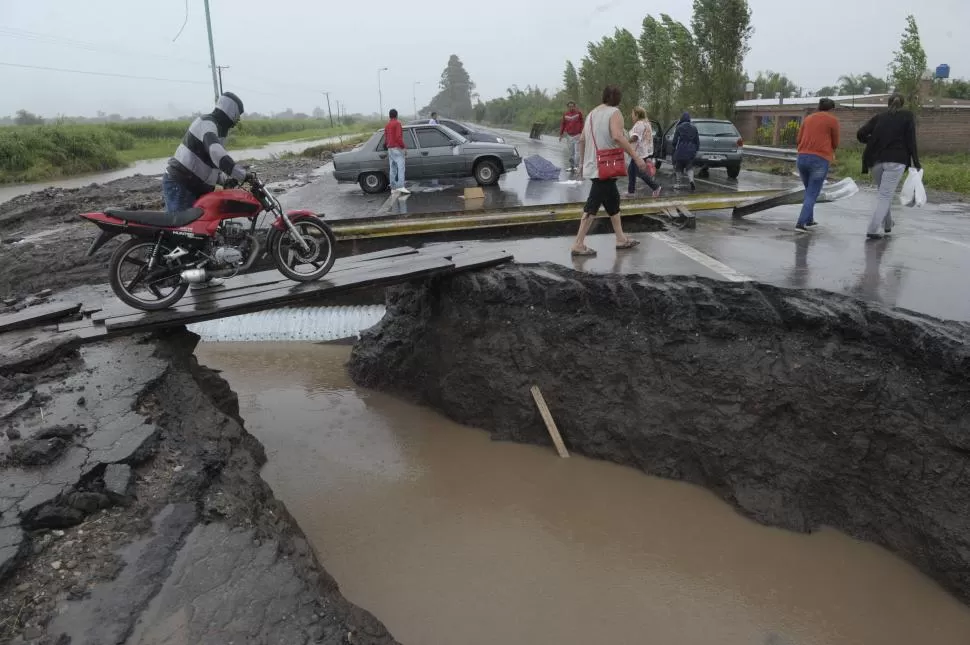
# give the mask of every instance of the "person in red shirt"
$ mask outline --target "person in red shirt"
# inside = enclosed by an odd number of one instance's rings
[[[814,217],[814,207],[827,175],[830,165],[834,160],[834,154],[839,145],[840,125],[838,120],[831,112],[835,107],[835,102],[828,98],[822,98],[819,102],[818,111],[805,118],[798,132],[797,145],[797,169],[805,187],[805,195],[801,212],[795,227],[797,233],[808,233],[816,224]]]
[[[392,108],[389,112],[389,120],[385,127],[385,145],[388,152],[390,185],[393,193],[402,194],[411,194],[405,186],[405,170],[406,148],[404,141],[402,124],[398,119],[398,111]]]
[[[583,132],[584,116],[582,112],[577,109],[575,102],[571,101],[567,103],[567,110],[562,117],[559,139],[560,143],[566,135],[568,137],[569,153],[569,172],[575,172],[577,165],[582,162],[578,158],[578,147],[580,136]]]

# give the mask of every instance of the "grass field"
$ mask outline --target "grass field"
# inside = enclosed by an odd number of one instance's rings
[[[924,185],[928,188],[966,195],[970,195],[970,154],[955,154],[941,155],[927,154],[920,157],[924,172]],[[869,175],[862,175],[862,149],[852,149],[838,150],[836,161],[829,174],[836,178],[850,177],[857,181],[869,181]],[[745,158],[744,163],[745,169],[769,172],[773,174],[788,175],[795,171],[795,164],[790,162]]]
[[[121,168],[137,160],[160,158],[172,155],[189,125],[188,121],[153,121],[91,125],[52,125],[5,127],[0,129],[0,183],[32,182]],[[328,120],[267,120],[244,121],[230,135],[226,145],[229,150],[259,146],[273,142],[297,140],[303,141],[373,130],[374,124],[357,124],[353,126],[330,128]]]

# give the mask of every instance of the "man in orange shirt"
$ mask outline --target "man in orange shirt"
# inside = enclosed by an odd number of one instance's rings
[[[835,107],[835,102],[828,98],[819,100],[818,111],[805,118],[799,130],[797,144],[797,168],[805,187],[805,196],[800,216],[795,227],[796,232],[807,233],[816,225],[814,218],[814,207],[826,178],[830,165],[834,160],[834,152],[838,148],[840,127],[839,121],[831,112]]]

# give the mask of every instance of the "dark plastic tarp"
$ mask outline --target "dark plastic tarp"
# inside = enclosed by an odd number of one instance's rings
[[[525,166],[530,179],[554,181],[559,179],[561,169],[548,160],[538,155],[534,155],[524,159]]]

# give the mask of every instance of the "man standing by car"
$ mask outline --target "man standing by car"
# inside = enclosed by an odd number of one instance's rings
[[[575,172],[577,164],[581,161],[578,158],[578,147],[581,135],[583,131],[584,117],[583,113],[577,109],[575,102],[571,101],[567,103],[567,110],[562,116],[559,140],[561,143],[565,135],[568,139],[569,153],[569,172]]]
[[[398,111],[392,108],[389,112],[389,120],[385,127],[385,145],[388,151],[389,167],[389,177],[392,193],[403,194],[410,194],[405,185],[405,167],[406,149],[403,137],[403,130],[402,125],[398,119]]]

